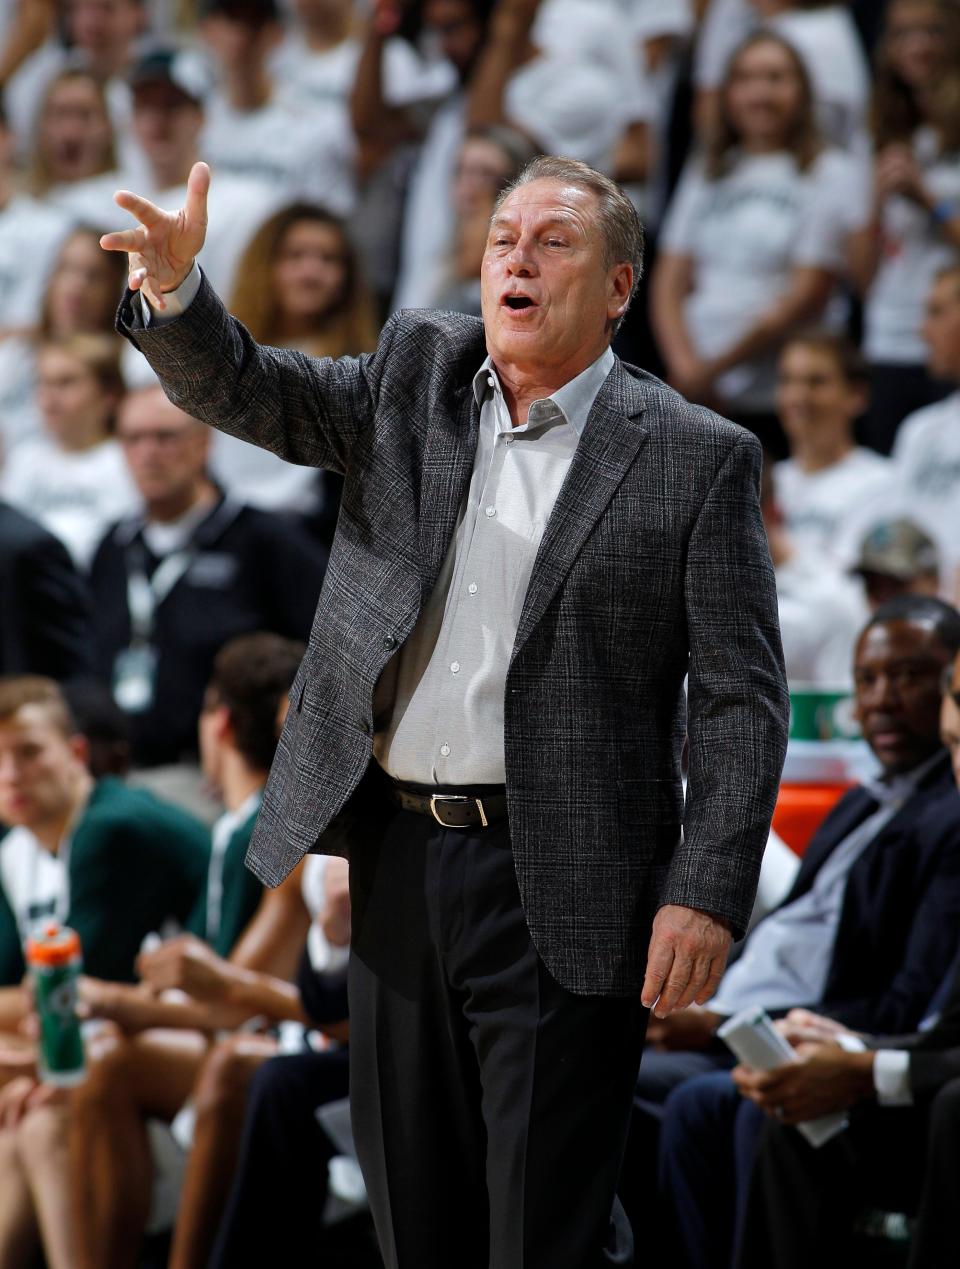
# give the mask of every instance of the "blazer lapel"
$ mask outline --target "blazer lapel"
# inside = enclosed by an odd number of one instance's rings
[[[428,428],[421,481],[420,513],[421,583],[424,597],[432,591],[455,530],[458,514],[471,477],[479,433],[479,411],[471,384],[456,388],[450,413],[440,411]]]
[[[574,562],[581,549],[648,436],[648,432],[636,418],[644,409],[642,390],[617,361],[598,394],[543,535],[528,586],[513,651],[514,658],[546,610]]]

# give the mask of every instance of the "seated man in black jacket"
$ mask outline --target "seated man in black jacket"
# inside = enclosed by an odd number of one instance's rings
[[[112,686],[117,703],[132,717],[134,761],[139,767],[178,763],[196,755],[196,722],[218,649],[235,636],[262,630],[305,641],[309,632],[325,565],[324,549],[291,519],[245,506],[222,493],[207,476],[209,429],[168,402],[160,387],[136,390],[126,396],[118,417],[117,434],[144,502],[144,515],[118,524],[102,541],[93,564],[94,636],[99,675]]]
[[[665,1106],[661,1159],[664,1199],[673,1212],[679,1265],[728,1269],[734,1244],[737,1269],[791,1269],[808,1264],[827,1247],[840,1261],[857,1211],[866,1204],[915,1211],[922,1191],[921,1219],[910,1269],[955,1265],[960,1247],[953,1229],[953,1208],[960,1179],[960,955],[944,950],[940,979],[912,1033],[886,1039],[862,1036],[833,1019],[796,1008],[780,1026],[796,1045],[800,1061],[766,1073],[739,1066],[730,1076],[704,1075],[673,1091]],[[957,659],[941,708],[941,733],[960,783],[960,663]],[[837,1111],[850,1111],[850,1128],[816,1151],[791,1126]],[[955,793],[935,810],[960,822],[960,800]],[[947,937],[957,947],[956,914],[942,917]],[[925,1176],[921,1160],[929,1130],[928,1167]]]
[[[624,1202],[630,1203],[630,1191],[648,1185],[658,1121],[666,1095],[688,1077],[733,1066],[729,1053],[713,1034],[724,1018],[747,1006],[761,1005],[772,1011],[815,1006],[854,1028],[900,1034],[916,1027],[953,954],[960,917],[960,812],[947,754],[939,737],[940,678],[960,647],[960,615],[950,606],[926,596],[901,596],[878,608],[858,640],[854,660],[856,707],[863,733],[882,769],[880,778],[848,792],[811,840],[791,893],[746,939],[709,1006],[660,1021],[652,1018],[647,1037],[660,1051],[646,1053],[639,1080]]]
[[[90,669],[89,602],[86,588],[63,544],[39,524],[7,504],[0,502],[0,675],[39,674],[61,681],[82,676]]]
[[[807,1263],[824,1245],[841,1248],[859,1204],[870,1202],[919,1214],[908,1269],[944,1269],[960,1261],[960,1241],[954,1216],[960,1184],[960,956],[959,952],[916,1033],[889,1038],[863,1037],[859,1049],[850,1033],[830,1020],[798,1012],[788,1018],[802,1061],[766,1074],[739,1068],[734,1075],[738,1090],[771,1116],[761,1133],[758,1159],[749,1184],[741,1262],[743,1269],[782,1269]],[[810,1151],[789,1125],[838,1110],[850,1111],[850,1130],[819,1152]],[[942,708],[942,732],[960,783],[960,662],[956,660]]]

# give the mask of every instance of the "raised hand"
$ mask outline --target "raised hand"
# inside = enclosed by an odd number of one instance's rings
[[[128,252],[129,257],[128,284],[132,290],[141,290],[155,309],[165,309],[164,292],[175,290],[185,279],[205,239],[207,224],[207,198],[210,182],[210,170],[203,162],[194,164],[188,179],[185,206],[178,212],[163,211],[146,199],[129,191],[119,191],[113,196],[117,205],[135,216],[140,223],[135,228],[105,234],[99,241],[104,250]]]

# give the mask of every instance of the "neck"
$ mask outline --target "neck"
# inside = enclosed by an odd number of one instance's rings
[[[603,344],[554,369],[537,366],[529,367],[493,360],[508,408],[513,426],[519,426],[527,421],[530,405],[535,401],[548,397],[583,372],[599,358],[608,345]]]
[[[104,80],[109,80],[117,76],[125,76],[130,63],[129,48],[125,42],[114,48],[107,48],[102,50],[94,57],[88,57],[89,68],[95,75]]]
[[[146,506],[146,519],[152,523],[171,523],[177,521],[189,512],[200,507],[212,506],[219,496],[215,487],[204,477],[201,481],[182,490],[176,491],[162,498],[155,499]]]
[[[837,427],[818,429],[813,433],[802,438],[791,446],[793,459],[804,473],[812,473],[829,467],[837,463],[851,453],[854,447],[846,421]]]
[[[259,60],[242,65],[235,65],[225,69],[224,76],[225,97],[233,110],[240,112],[251,112],[268,104],[272,95],[272,84],[264,63]]]
[[[784,138],[777,136],[748,139],[741,139],[740,144],[743,151],[750,154],[760,155],[780,152],[785,149]]]
[[[295,314],[278,315],[277,328],[278,342],[284,345],[311,340],[317,336],[326,324],[326,320],[322,315],[312,314],[299,315]]]
[[[61,435],[58,439],[59,447],[64,451],[70,453],[82,453],[98,446],[108,439],[107,434],[101,425],[97,425],[91,428],[80,430],[70,435]]]
[[[221,791],[225,807],[230,812],[236,812],[256,792],[263,788],[266,782],[267,773],[251,767],[238,751],[231,749],[224,753],[220,777]]]
[[[194,149],[189,154],[158,161],[150,161],[150,174],[156,191],[167,190],[186,184],[191,170],[199,156]]]
[[[89,797],[94,783],[93,778],[87,770],[83,769],[76,778],[67,803],[61,812],[40,825],[34,826],[31,830],[42,847],[53,855],[57,854],[64,839]]]

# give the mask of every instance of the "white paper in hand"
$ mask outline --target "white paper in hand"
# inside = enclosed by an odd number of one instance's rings
[[[787,1041],[775,1028],[769,1016],[762,1007],[751,1007],[741,1011],[729,1019],[718,1029],[717,1034],[728,1046],[740,1062],[756,1070],[767,1071],[798,1060],[796,1053]],[[848,1126],[847,1116],[839,1112],[798,1124],[797,1128],[814,1148],[819,1148]]]

